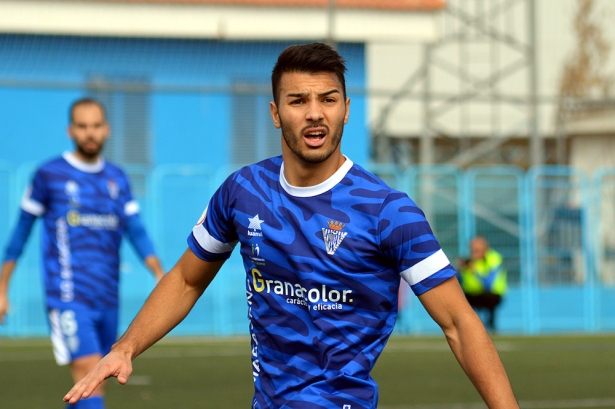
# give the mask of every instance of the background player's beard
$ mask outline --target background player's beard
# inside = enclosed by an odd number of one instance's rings
[[[79,153],[84,157],[89,160],[94,160],[98,158],[102,151],[104,146],[104,142],[97,144],[96,148],[86,148],[86,144],[92,140],[88,139],[83,143],[75,143],[76,148]]]
[[[327,126],[319,123],[315,123],[309,127],[315,127],[322,126],[327,128],[327,137],[331,139],[329,146],[325,151],[307,149],[301,150],[300,143],[303,137],[303,129],[299,135],[295,135],[291,128],[286,126],[280,117],[280,123],[283,137],[286,144],[293,153],[302,161],[307,164],[315,165],[323,162],[330,157],[340,144],[343,132],[344,123],[343,122],[334,128],[334,132],[330,134],[330,128]]]

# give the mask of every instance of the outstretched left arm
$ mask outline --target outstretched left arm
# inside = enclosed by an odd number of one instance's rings
[[[427,311],[443,330],[450,347],[459,363],[483,399],[490,409],[519,409],[518,404],[512,390],[508,377],[493,343],[480,319],[469,305],[456,278],[453,277],[418,297]]]

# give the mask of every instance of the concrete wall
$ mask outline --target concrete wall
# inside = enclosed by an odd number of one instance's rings
[[[564,65],[573,55],[577,39],[574,30],[573,21],[577,8],[578,0],[536,0],[536,45],[538,96],[541,101],[539,116],[540,132],[548,137],[554,133],[554,109]],[[369,123],[375,123],[390,98],[387,94],[398,90],[421,66],[424,60],[424,42],[419,41],[402,43],[383,42],[375,41],[367,45],[368,84],[376,97],[370,100],[369,111]],[[480,36],[480,31],[460,23],[444,12],[438,15],[439,39],[445,39],[454,34],[462,34],[473,38],[465,51],[451,43],[443,47],[438,55],[439,60],[452,66],[459,61],[461,53],[465,53],[467,74],[478,80],[485,79],[493,69],[501,69],[523,57],[518,47],[501,43],[494,49],[490,48],[484,36]],[[522,134],[528,131],[518,123],[527,117],[525,107],[494,103],[488,93],[483,93],[486,97],[481,101],[477,99],[455,106],[437,124],[453,136],[461,134],[484,136],[509,132],[515,128]],[[422,83],[418,83],[414,90],[413,97],[395,105],[386,129],[393,135],[419,135],[422,129],[423,113],[421,102]],[[512,6],[503,13],[492,13],[493,17],[481,22],[487,28],[494,29],[502,36],[527,44],[528,34],[526,1],[511,1]],[[467,89],[454,73],[435,68],[432,72],[431,85],[432,98],[438,99],[438,94],[458,95]],[[521,70],[498,82],[497,95],[528,99],[529,87],[527,70]],[[615,45],[615,26],[609,23],[615,14],[615,3],[609,0],[595,0],[593,18],[604,30],[605,38],[611,45]],[[461,9],[473,17],[478,6],[499,8],[500,3],[471,2],[462,0],[448,0],[448,8]],[[615,58],[610,57],[608,63],[598,68],[611,73],[615,72]]]

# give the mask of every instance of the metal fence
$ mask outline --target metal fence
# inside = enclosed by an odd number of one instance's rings
[[[615,198],[615,168],[601,169],[591,176],[571,167],[543,166],[524,171],[510,166],[489,166],[473,167],[464,171],[452,166],[413,167],[404,171],[393,166],[374,165],[367,167],[392,186],[407,193],[425,212],[440,243],[452,261],[468,255],[469,240],[476,235],[487,237],[493,247],[504,255],[510,288],[499,311],[500,331],[504,333],[531,334],[554,332],[605,332],[615,330]],[[214,171],[203,165],[160,165],[151,171],[144,168],[127,168],[142,206],[142,216],[166,269],[170,268],[187,247],[186,239],[192,227],[203,211],[211,194],[234,167]],[[245,294],[245,273],[238,254],[234,254],[187,318],[172,332],[177,335],[205,335],[222,336],[247,333],[248,327]],[[41,281],[37,222],[37,227],[20,261],[10,289],[12,308],[7,324],[0,328],[0,336],[44,336],[47,332]],[[122,249],[120,329],[125,329],[153,287],[154,282],[131,249],[127,245]],[[4,248],[16,218],[19,199],[33,169],[33,164],[25,164],[16,169],[0,163],[0,215],[3,226],[0,243]],[[414,296],[405,297],[396,329],[397,333],[424,334],[440,331]]]

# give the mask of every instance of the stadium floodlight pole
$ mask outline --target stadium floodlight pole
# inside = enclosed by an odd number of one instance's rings
[[[326,43],[332,47],[332,48],[336,49],[336,44],[334,32],[335,30],[335,6],[336,8],[335,0],[328,0],[327,17],[328,21],[327,28],[327,39]]]

